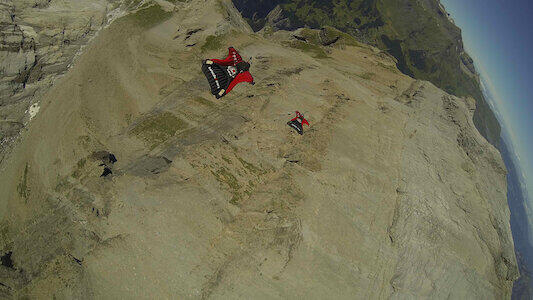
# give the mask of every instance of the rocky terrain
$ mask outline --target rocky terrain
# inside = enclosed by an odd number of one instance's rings
[[[20,132],[39,109],[38,101],[42,95],[54,83],[56,79],[65,73],[75,57],[93,36],[99,30],[123,12],[134,8],[139,5],[139,1],[90,0],[72,1],[30,0],[8,0],[0,2],[0,162]]]
[[[486,141],[474,125],[475,99],[455,97],[426,81],[416,80],[399,72],[396,59],[375,47],[365,45],[336,29],[254,32],[230,1],[198,0],[168,2],[160,0],[135,3],[114,3],[128,12],[97,33],[71,65],[52,86],[31,97],[41,107],[0,165],[0,296],[5,298],[82,299],[151,298],[224,298],[235,299],[306,298],[353,299],[414,298],[495,299],[510,298],[513,281],[518,275],[509,223],[504,165],[497,149]],[[228,46],[235,46],[245,58],[251,57],[255,86],[242,84],[221,100],[215,100],[199,67],[203,58],[225,56]],[[311,124],[302,137],[285,125],[297,109],[305,114]],[[113,174],[102,178],[103,164],[108,165]],[[49,5],[68,6],[69,2],[51,1]],[[114,164],[109,163],[109,152],[118,159]]]
[[[400,71],[416,79],[427,80],[449,93],[461,97],[471,96],[475,99],[477,108],[474,117],[474,122],[481,134],[495,146],[499,148],[500,136],[500,125],[485,99],[480,88],[479,79],[471,59],[464,49],[460,30],[452,21],[439,0],[414,1],[410,0],[342,0],[338,1],[294,0],[232,0],[255,31],[263,28],[293,30],[304,26],[319,29],[330,25],[355,37],[359,40],[374,45],[395,57]]]

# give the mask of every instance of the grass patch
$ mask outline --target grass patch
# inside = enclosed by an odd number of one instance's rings
[[[187,124],[182,120],[178,118],[170,112],[163,112],[163,113],[153,116],[147,118],[137,125],[132,131],[136,136],[145,141],[151,150],[174,136],[177,132],[186,128]]]
[[[73,177],[77,179],[82,176],[82,169],[85,167],[86,163],[86,158],[83,158],[78,161],[76,166],[77,166],[76,170],[72,173],[72,177]]]
[[[337,31],[339,36],[340,36],[338,43],[342,45],[357,47],[364,47],[364,45],[359,42],[352,36],[343,32],[339,31]]]
[[[173,14],[164,10],[158,5],[153,5],[146,8],[141,9],[134,13],[128,16],[129,19],[135,22],[135,24],[143,28],[150,28],[155,26],[169,19]]]
[[[232,163],[230,159],[222,155],[222,158],[226,163],[231,165]]]
[[[311,54],[311,56],[315,58],[320,59],[328,58],[328,56],[326,52],[320,47],[316,45],[308,43],[298,40],[299,41],[294,41],[288,42],[288,46],[302,51]]]
[[[389,70],[395,73],[397,73],[397,69],[393,66],[383,64],[385,63],[379,62],[378,61],[377,65],[382,68]]]
[[[3,223],[1,223],[0,226],[0,247],[4,245],[1,243],[7,243],[9,234],[9,229],[7,224]]]
[[[81,159],[77,162],[77,166],[79,170],[80,169],[83,168],[86,164],[86,160],[87,159],[83,158]]]
[[[240,186],[235,176],[231,173],[225,168],[222,168],[215,172],[211,171],[211,173],[215,176],[216,180],[227,185],[232,191],[233,195],[231,200],[229,202],[237,206],[242,197],[240,193]]]
[[[197,97],[193,99],[195,100],[194,101],[200,104],[211,108],[215,108],[217,106],[210,101],[202,97]]]
[[[471,163],[467,162],[464,162],[461,164],[461,168],[466,172],[471,175],[474,173],[474,167]]]
[[[19,183],[17,187],[17,190],[19,194],[22,198],[27,199],[29,195],[28,183],[28,179],[29,165],[26,163],[25,167],[24,172]]]
[[[317,30],[313,30],[308,28],[304,28],[300,31],[300,35],[304,38],[305,38],[308,43],[311,43],[316,45],[320,44],[319,31]]]
[[[211,35],[206,38],[206,39],[205,43],[201,46],[201,51],[204,52],[212,50],[217,50],[222,48],[223,46],[223,42],[224,36],[222,35],[219,36]]]
[[[265,37],[269,37],[274,33],[274,29],[269,25],[265,25],[264,29],[263,30],[263,31]]]
[[[252,164],[237,156],[237,158],[244,167],[251,172],[254,173],[258,174],[263,173],[261,170]]]
[[[91,138],[88,135],[78,136],[78,143],[79,145],[85,147],[83,148],[88,148],[90,146],[91,142]]]
[[[368,80],[372,79],[376,74],[370,72],[366,72],[360,75],[356,75],[359,77],[363,79]]]

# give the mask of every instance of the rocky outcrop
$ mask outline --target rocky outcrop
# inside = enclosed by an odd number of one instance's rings
[[[40,96],[54,83],[57,78],[65,73],[76,55],[99,30],[122,11],[134,8],[140,2],[98,1],[86,0],[80,1],[21,0],[8,0],[0,4],[0,161],[22,129],[33,116],[30,107],[34,110],[38,109]]]
[[[395,59],[376,48],[356,42],[334,31],[252,32],[229,1],[150,2],[114,22],[90,43],[65,75],[43,96],[40,110],[1,167],[0,178],[0,294],[6,297],[54,298],[294,298],[369,299],[400,298],[508,299],[517,271],[509,225],[504,166],[497,150],[480,135],[472,122],[475,100],[452,96],[428,82],[415,80],[397,70]],[[254,86],[242,84],[221,100],[215,100],[199,67],[203,58],[224,56],[231,44],[245,57],[253,57],[251,70],[256,82]],[[311,125],[301,137],[285,124],[297,109],[305,114]],[[104,167],[112,168],[112,174],[101,178]],[[117,160],[108,166],[110,152]]]

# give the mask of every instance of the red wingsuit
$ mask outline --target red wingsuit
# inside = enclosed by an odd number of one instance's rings
[[[299,123],[305,124],[309,126],[309,123],[308,122],[304,117],[299,111],[296,111],[296,117],[292,119],[291,120],[291,121],[295,121],[299,120],[301,122]]]
[[[213,62],[222,66],[232,66],[236,67],[238,63],[242,62],[243,60],[239,53],[232,47],[228,48],[229,52],[228,55],[225,59],[221,60],[217,59],[211,59]],[[254,79],[249,71],[243,71],[236,75],[236,76],[231,82],[225,92],[227,94],[238,84],[242,82],[248,82],[254,85]]]
[[[288,125],[294,129],[301,135],[303,135],[303,124],[305,124],[309,126],[309,123],[308,122],[302,114],[297,111],[296,112],[296,117],[290,120],[287,124]]]

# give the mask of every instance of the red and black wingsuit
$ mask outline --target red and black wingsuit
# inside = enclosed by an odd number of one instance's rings
[[[223,60],[215,59],[205,60],[202,65],[202,70],[210,85],[212,94],[216,96],[217,99],[222,97],[229,93],[236,85],[242,82],[248,82],[254,85],[254,80],[249,71],[250,65],[249,63],[244,61],[237,51],[232,47],[228,47],[229,52],[227,57]]]
[[[290,120],[287,124],[294,129],[301,135],[303,135],[303,125],[301,124],[307,124],[305,125],[309,126],[309,124],[307,120],[305,119],[304,115],[297,111],[296,112],[296,117]]]

